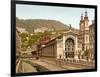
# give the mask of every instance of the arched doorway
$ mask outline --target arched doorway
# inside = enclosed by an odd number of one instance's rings
[[[68,38],[65,42],[65,57],[68,58],[74,58],[75,45],[75,43],[73,39],[72,38]]]

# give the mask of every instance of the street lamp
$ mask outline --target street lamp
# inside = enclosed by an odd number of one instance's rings
[[[42,48],[46,47],[45,46],[44,44],[42,45],[40,45],[40,47],[37,52],[37,58],[35,59],[39,59],[39,51],[43,49]]]
[[[42,48],[43,48],[47,45],[43,44],[41,46],[41,51],[42,53]]]
[[[44,44],[40,46],[42,47],[42,48],[46,46]]]
[[[65,57],[65,50],[63,50],[63,62],[66,60],[64,59]]]

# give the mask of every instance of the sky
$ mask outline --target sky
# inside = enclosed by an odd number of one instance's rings
[[[59,21],[67,25],[71,24],[72,26],[73,27],[79,29],[79,23],[81,18],[81,14],[83,14],[83,16],[85,15],[85,11],[87,11],[87,13],[89,20],[89,24],[93,23],[92,22],[93,19],[94,21],[94,12],[95,10],[91,8],[78,8],[74,7],[76,8],[70,7],[64,7],[58,6],[60,7],[56,6],[49,6],[35,5],[30,5],[20,4],[16,4],[16,17],[18,17],[20,19],[42,19],[55,20]]]

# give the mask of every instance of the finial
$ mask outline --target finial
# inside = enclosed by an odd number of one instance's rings
[[[81,15],[83,18],[83,13]]]
[[[83,20],[83,14],[81,14],[81,20]]]
[[[71,24],[69,24],[70,28],[68,29],[71,29]]]
[[[87,16],[87,11],[85,11],[85,16]]]

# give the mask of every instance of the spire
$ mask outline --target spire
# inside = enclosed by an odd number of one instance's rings
[[[87,11],[85,11],[85,17],[87,17]]]
[[[84,20],[88,20],[87,10],[86,9],[85,14]]]
[[[83,20],[83,14],[81,14],[81,20]]]
[[[70,26],[69,29],[70,31],[72,29],[71,24],[68,25]]]

